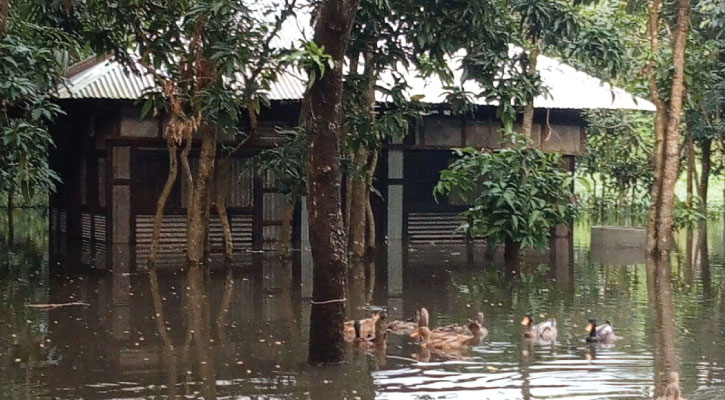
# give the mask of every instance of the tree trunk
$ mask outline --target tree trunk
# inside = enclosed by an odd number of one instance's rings
[[[225,257],[229,262],[233,255],[233,242],[231,228],[227,212],[227,202],[230,190],[231,180],[230,171],[232,164],[230,158],[222,158],[219,162],[216,171],[216,199],[215,203],[217,212],[219,216],[224,238],[224,249]]]
[[[8,22],[9,8],[9,0],[0,0],[0,37],[6,36],[7,31]]]
[[[354,156],[354,165],[356,172],[352,179],[353,189],[351,195],[351,206],[350,210],[348,251],[353,257],[360,258],[365,257],[368,246],[367,235],[369,224],[374,222],[368,221],[370,186],[372,182],[371,159],[372,155],[376,150],[373,146],[365,147],[367,143],[374,143],[374,131],[358,132],[355,133],[366,139],[360,140],[360,146]],[[375,116],[374,112],[376,75],[375,64],[372,53],[367,52],[363,54],[365,66],[362,76],[366,84],[364,92],[355,94],[355,103],[361,113],[365,113],[369,123],[368,127],[373,127]]]
[[[700,206],[700,210],[701,214],[707,217],[707,205],[708,199],[709,181],[711,170],[711,166],[712,140],[708,138],[702,142],[701,167],[701,172],[699,190],[699,196],[701,201]]]
[[[694,187],[693,183],[695,166],[695,155],[694,142],[691,131],[692,130],[688,129],[686,145],[687,147],[687,196],[686,203],[688,208],[692,206],[694,193]]]
[[[315,28],[314,41],[332,57],[335,67],[313,83],[309,91],[309,102],[310,110],[307,131],[308,148],[306,158],[306,169],[308,192],[307,201],[311,250],[314,264],[313,285],[313,299],[311,307],[308,360],[313,363],[324,362],[339,362],[344,358],[345,346],[343,331],[345,314],[346,278],[347,266],[346,241],[341,205],[340,151],[343,63],[353,21],[359,4],[359,0],[326,0],[320,6]]]
[[[285,207],[281,223],[280,251],[280,255],[284,257],[289,256],[291,251],[292,233],[292,225],[296,203],[297,203],[297,199],[290,195],[290,198]]]
[[[350,180],[351,184],[350,190],[347,194],[350,200],[350,213],[348,227],[348,253],[353,257],[362,259],[365,255],[366,243],[366,221],[367,211],[366,207],[367,203],[366,199],[367,191],[367,177],[365,169],[367,162],[367,149],[360,147],[354,156],[354,164],[356,171]]]
[[[673,213],[675,195],[674,191],[679,172],[679,132],[685,86],[685,54],[687,38],[689,30],[690,0],[677,0],[677,27],[673,35],[673,65],[674,69],[669,98],[667,105],[657,98],[656,130],[655,161],[655,181],[653,186],[652,201],[648,224],[648,237],[647,250],[649,254],[654,255],[666,256],[670,252],[672,245]],[[658,31],[654,28],[650,28],[651,35],[657,35]],[[656,83],[651,85],[656,91]],[[659,18],[650,14],[650,18]],[[650,76],[650,80],[654,81],[654,76]]]
[[[530,103],[525,106],[523,115],[522,126],[521,131],[526,137],[531,138],[532,134],[534,115],[535,107],[534,103],[534,99],[530,99]],[[537,68],[539,51],[538,47],[534,46],[529,54],[529,66],[528,68],[530,73],[536,73]]]
[[[11,187],[7,194],[7,207],[8,229],[8,237],[7,239],[9,247],[13,247],[14,237],[14,217],[13,213],[14,205],[14,186]]]
[[[208,230],[207,224],[208,220],[209,198],[214,169],[216,148],[216,131],[214,127],[204,124],[200,129],[202,136],[202,141],[196,178],[194,183],[189,206],[187,211],[188,225],[187,250],[188,259],[191,265],[201,265],[204,261],[204,254],[206,238]]]
[[[352,202],[351,198],[351,194],[353,183],[353,177],[348,173],[344,179],[344,194],[345,192],[344,201],[344,220],[345,232],[349,237],[349,232],[351,212]]]
[[[518,261],[520,254],[520,244],[516,242],[511,238],[507,237],[504,243],[504,260],[508,262],[514,261]]]
[[[160,245],[160,233],[165,207],[178,175],[178,164],[177,147],[172,138],[170,136],[167,140],[167,145],[169,157],[169,171],[168,176],[158,200],[155,216],[149,257],[148,262],[148,269],[154,269]]]
[[[376,245],[376,225],[371,202],[371,189],[373,186],[373,180],[378,161],[378,152],[373,150],[368,165],[368,169],[366,201],[366,207],[367,215],[366,219],[367,225],[367,254],[370,255],[374,252]]]

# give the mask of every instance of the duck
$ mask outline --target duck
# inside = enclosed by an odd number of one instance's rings
[[[387,327],[387,330],[395,334],[408,335],[412,333],[418,328],[424,326],[429,326],[429,313],[425,307],[421,307],[415,314],[413,318],[405,321],[397,320],[390,322]]]
[[[483,325],[485,318],[483,312],[478,312],[476,318],[468,320],[468,326],[462,326],[458,324],[453,324],[433,329],[431,333],[433,337],[444,335],[449,333],[462,334],[466,334],[470,333],[472,334],[480,339],[484,339],[488,334],[488,330]]]
[[[355,325],[359,323],[360,333],[361,337],[368,337],[374,335],[375,324],[379,317],[380,312],[376,310],[371,316],[371,317],[360,320],[349,320],[344,323],[344,337],[346,341],[351,342],[356,338],[356,334]]]
[[[596,319],[589,319],[586,327],[586,331],[588,334],[585,341],[592,343],[610,343],[617,339],[612,326],[609,321],[602,325],[597,325]]]
[[[434,336],[428,327],[420,327],[410,336],[419,339],[421,347],[428,349],[444,351],[451,350],[458,350],[465,349],[468,345],[477,343],[480,337],[480,333],[477,332],[477,325],[471,323],[472,333],[470,334],[461,334],[452,332],[445,334],[441,332],[438,335]]]
[[[375,350],[385,349],[387,342],[387,332],[386,313],[381,311],[377,313],[377,318],[375,318],[374,329],[374,334],[370,336],[362,336],[362,325],[360,320],[355,320],[353,323],[355,333],[355,337],[353,340],[353,344],[360,349],[377,349]]]
[[[527,314],[522,320],[520,324],[526,327],[523,337],[527,339],[538,341],[548,341],[546,342],[556,341],[558,333],[556,320],[552,318],[548,319],[537,324],[534,324],[534,320],[531,314]]]

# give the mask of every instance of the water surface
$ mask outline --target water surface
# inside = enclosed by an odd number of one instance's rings
[[[505,270],[498,259],[484,261],[485,249],[475,248],[472,261],[465,248],[435,247],[405,251],[400,243],[382,250],[372,269],[359,265],[352,270],[349,296],[351,316],[364,317],[363,305],[387,306],[392,319],[410,316],[420,304],[431,310],[431,326],[464,321],[479,310],[485,312],[489,338],[462,354],[427,354],[407,337],[392,336],[385,354],[365,354],[349,349],[347,361],[339,365],[314,367],[306,364],[311,274],[308,254],[298,253],[293,263],[282,263],[272,256],[247,256],[230,270],[159,271],[154,274],[117,270],[112,273],[72,267],[73,262],[50,255],[43,223],[28,224],[30,234],[19,233],[12,251],[0,247],[0,394],[7,399],[148,399],[180,396],[249,399],[651,399],[662,386],[662,376],[668,371],[679,371],[685,396],[690,399],[725,399],[725,350],[722,339],[725,328],[725,285],[722,272],[723,224],[711,222],[707,241],[685,231],[678,235],[681,250],[673,259],[670,274],[653,274],[638,249],[604,248],[590,241],[588,224],[577,225],[574,242],[558,241],[549,253],[529,253],[518,271]],[[557,318],[560,338],[554,345],[533,345],[522,342],[520,318],[531,311],[536,318]],[[592,346],[583,341],[585,323],[589,317],[611,321],[622,338],[612,346]],[[40,310],[25,305],[82,302],[89,305]]]

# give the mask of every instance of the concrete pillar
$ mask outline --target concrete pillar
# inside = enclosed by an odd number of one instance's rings
[[[129,146],[113,146],[112,148],[111,199],[110,203],[111,217],[111,242],[114,244],[128,244],[131,240],[132,219],[131,198],[131,150]]]
[[[403,222],[404,218],[403,201],[404,190],[403,183],[404,176],[403,169],[404,165],[403,156],[403,151],[392,149],[388,151],[388,179],[390,183],[388,184],[386,200],[387,200],[387,239],[390,241],[403,239]]]
[[[403,292],[403,241],[399,239],[395,240],[389,240],[386,248],[387,252],[387,289],[389,297],[397,297],[402,296]]]

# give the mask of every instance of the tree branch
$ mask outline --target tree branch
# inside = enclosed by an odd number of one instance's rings
[[[9,0],[0,0],[0,37],[4,37],[7,33],[8,20],[9,14]]]

